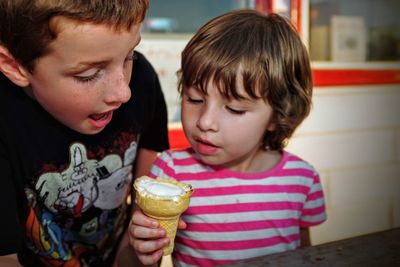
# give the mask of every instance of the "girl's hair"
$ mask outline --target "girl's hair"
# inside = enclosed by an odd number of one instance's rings
[[[206,85],[211,79],[224,97],[239,99],[244,98],[237,92],[236,83],[239,75],[243,76],[243,86],[247,94],[254,99],[261,98],[273,108],[272,122],[275,126],[275,130],[265,132],[263,147],[275,150],[282,150],[295,130],[308,115],[311,107],[312,87],[312,76],[308,54],[306,49],[293,26],[282,17],[276,14],[267,15],[254,10],[236,10],[217,17],[210,21],[201,28],[190,41],[182,52],[181,68],[178,72],[178,90],[182,94],[186,87],[195,86],[207,94]]]
[[[51,20],[57,16],[62,16],[74,20],[84,22],[90,22],[96,24],[106,24],[117,29],[124,28],[129,29],[131,25],[142,22],[149,4],[149,0],[0,0],[0,44],[6,47],[18,62],[32,71],[34,67],[34,61],[48,53],[48,44],[57,38],[57,31],[56,26]]]

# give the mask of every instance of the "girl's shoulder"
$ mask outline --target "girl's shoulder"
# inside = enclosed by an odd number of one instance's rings
[[[196,173],[200,173],[205,174],[214,170],[199,160],[194,151],[190,148],[186,148],[184,149],[173,149],[167,150],[161,153],[156,160],[153,165],[154,167],[164,171],[168,175],[177,179],[180,179],[188,175],[192,177]]]
[[[160,152],[159,158],[181,159],[186,159],[195,158],[195,152],[190,147],[188,148],[172,149],[166,150],[161,153]]]
[[[158,157],[157,161],[161,161],[167,164],[171,167],[176,166],[188,166],[202,164],[199,160],[192,148],[184,148],[182,149],[170,149],[162,152]]]
[[[289,170],[303,170],[312,172],[316,176],[317,172],[314,166],[306,160],[302,158],[299,156],[287,151],[284,151],[283,154],[284,155],[282,161],[282,169]]]

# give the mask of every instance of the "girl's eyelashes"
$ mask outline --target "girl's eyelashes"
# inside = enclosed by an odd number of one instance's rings
[[[187,101],[194,104],[198,104],[203,102],[203,100],[199,98],[195,98],[188,96],[187,99]]]
[[[227,106],[226,105],[226,109],[231,113],[237,115],[241,115],[247,112],[245,111],[247,110],[243,110],[234,108]]]
[[[203,103],[207,104],[208,99],[204,96],[199,93],[193,88],[194,89],[190,91],[190,94],[188,91],[184,91],[184,99],[190,104],[196,105],[199,104],[203,104]],[[222,107],[230,113],[234,115],[241,115],[245,114],[248,110],[248,109],[244,107],[240,107],[242,106],[241,104],[234,101],[233,104],[231,101],[227,100],[226,101],[221,107]]]

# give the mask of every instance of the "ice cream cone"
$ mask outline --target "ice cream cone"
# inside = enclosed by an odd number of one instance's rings
[[[159,222],[162,228],[164,228],[166,232],[168,237],[169,237],[170,241],[169,245],[163,248],[163,256],[168,255],[172,253],[174,248],[174,240],[176,235],[178,222],[179,220],[179,216],[169,219],[159,219]]]
[[[168,255],[172,253],[174,246],[174,241],[177,229],[177,227],[180,215],[189,207],[190,197],[193,191],[192,187],[187,184],[179,182],[173,179],[165,178],[160,178],[154,179],[144,176],[135,180],[134,186],[136,191],[136,201],[139,206],[146,215],[159,220],[161,226],[165,229],[170,240],[170,244],[163,249],[163,256]]]

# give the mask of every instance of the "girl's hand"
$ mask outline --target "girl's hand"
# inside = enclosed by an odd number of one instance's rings
[[[129,228],[129,240],[130,244],[135,251],[139,260],[145,265],[149,265],[156,264],[160,260],[163,255],[163,247],[169,244],[170,240],[166,235],[166,231],[160,227],[160,225],[158,221],[145,215],[137,206],[136,209],[132,216]],[[186,228],[186,224],[181,220],[180,220],[178,225],[178,229],[182,229]]]

